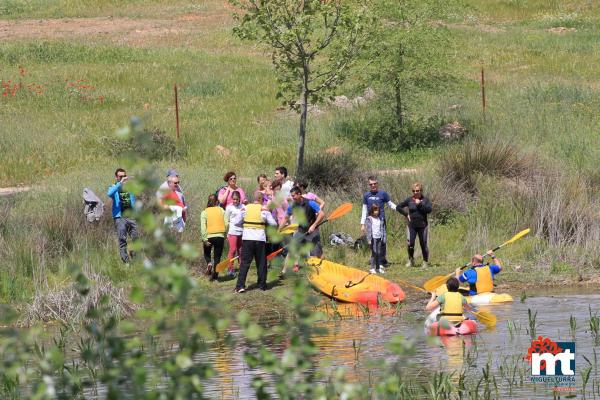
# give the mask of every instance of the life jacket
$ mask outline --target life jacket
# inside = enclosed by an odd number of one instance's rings
[[[317,216],[316,212],[310,207],[308,200],[303,199],[300,203],[293,203],[292,208],[293,214],[297,209],[301,209],[305,217],[305,221],[300,221],[299,226],[299,230],[302,232],[306,232],[311,225],[313,225],[316,220]]]
[[[477,275],[476,284],[470,284],[470,290],[478,293],[493,292],[494,288],[493,283],[493,277],[489,265],[484,266],[476,267],[473,268]]]
[[[250,204],[245,206],[246,212],[244,219],[243,228],[246,229],[265,229],[265,222],[264,222],[261,214],[262,210],[262,204]]]
[[[208,207],[205,209],[207,220],[207,234],[220,234],[225,233],[225,225],[223,213],[222,209],[218,206],[214,206],[212,207]]]
[[[446,292],[444,295],[444,302],[443,307],[439,316],[447,319],[448,321],[456,323],[461,322],[465,319],[463,315],[463,302],[462,304],[463,296],[458,292]]]

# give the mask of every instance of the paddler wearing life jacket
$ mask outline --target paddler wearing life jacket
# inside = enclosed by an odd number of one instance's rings
[[[441,308],[440,312],[437,317],[437,319],[444,318],[454,325],[457,325],[466,319],[463,313],[465,308],[469,309],[466,298],[459,292],[459,288],[460,284],[458,278],[452,277],[447,280],[446,285],[448,291],[438,296],[433,291],[431,298],[426,306],[426,311],[432,311],[439,307]]]
[[[483,264],[483,256],[480,254],[475,254],[471,260],[471,267],[464,272],[462,272],[460,268],[456,270],[456,278],[462,283],[467,282],[469,285],[468,295],[475,295],[480,293],[493,292],[494,290],[494,278],[502,269],[499,258],[498,260],[491,249],[485,254],[491,257],[492,261],[489,265]]]

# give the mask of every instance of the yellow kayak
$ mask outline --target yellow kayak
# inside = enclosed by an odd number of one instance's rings
[[[314,267],[308,278],[313,286],[326,295],[341,301],[346,302],[368,304],[377,304],[379,298],[383,301],[391,303],[396,303],[404,299],[405,295],[400,286],[379,276],[361,270],[314,257],[308,259],[308,265]]]
[[[476,295],[469,296],[465,296],[469,304],[476,305],[487,305],[511,302],[513,301],[513,297],[509,294],[505,293],[483,292]],[[436,293],[438,296],[448,291],[447,290],[446,285],[442,285],[436,289]]]

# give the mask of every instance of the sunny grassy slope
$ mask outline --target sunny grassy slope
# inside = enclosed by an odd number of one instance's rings
[[[0,186],[31,184],[37,187],[32,193],[0,201],[0,255],[0,301],[27,300],[36,288],[55,287],[64,283],[70,263],[82,263],[119,281],[132,280],[136,272],[124,269],[118,259],[111,223],[107,219],[100,228],[88,228],[81,220],[80,194],[85,185],[102,194],[111,181],[114,168],[124,161],[110,157],[100,143],[135,115],[142,117],[146,127],[158,127],[174,137],[173,83],[179,83],[183,141],[187,154],[185,159],[156,163],[156,175],[159,180],[168,166],[177,165],[193,211],[186,238],[199,245],[197,222],[205,197],[220,185],[223,172],[232,168],[239,172],[243,188],[254,188],[254,177],[261,172],[270,173],[279,164],[291,166],[295,155],[297,116],[277,109],[275,82],[268,55],[253,44],[240,42],[231,35],[232,20],[223,1],[182,2],[68,1],[0,1],[0,17],[8,20],[1,23],[26,24],[38,18],[53,18],[71,28],[70,19],[78,17],[94,18],[103,34],[76,29],[68,37],[56,31],[35,33],[35,25],[0,43],[0,80],[23,84],[14,96],[0,97]],[[600,84],[598,76],[600,6],[588,1],[469,1],[443,23],[452,39],[452,70],[457,80],[447,91],[417,93],[408,108],[413,115],[443,115],[467,125],[473,138],[506,140],[538,156],[540,161],[592,183],[600,180],[595,164],[600,152],[600,125],[597,113]],[[517,208],[504,180],[482,177],[485,190],[461,213],[455,213],[448,224],[433,226],[431,237],[432,259],[440,273],[460,263],[472,252],[503,241],[527,222],[529,211]],[[412,150],[400,154],[374,153],[334,135],[335,122],[346,115],[328,111],[309,120],[308,149],[310,155],[335,144],[358,157],[364,170],[418,167],[418,173],[383,179],[383,185],[397,198],[406,195],[409,182],[419,179],[438,193],[435,166],[445,152],[462,151],[460,145]],[[513,265],[543,263],[547,268],[536,271],[547,279],[563,255],[555,255],[541,237],[515,245],[506,256]],[[395,215],[391,219],[391,261],[404,263],[403,221]],[[339,230],[358,236],[358,212],[324,229],[324,234]],[[486,69],[487,123],[482,123],[478,81],[481,64]],[[329,249],[334,258],[365,267],[367,255]],[[78,80],[95,88],[75,90],[67,85]],[[219,144],[231,150],[231,156],[223,157],[213,150]],[[327,197],[333,205],[347,199],[340,193]],[[415,271],[394,271],[391,276],[414,277]],[[517,281],[522,274],[508,268],[507,279]],[[27,89],[28,84],[42,85],[40,96]],[[596,261],[585,264],[587,273],[595,274]],[[561,276],[576,277],[581,271],[572,268]],[[556,27],[576,28],[562,33],[548,31]],[[422,280],[432,272],[418,272]],[[447,109],[452,104],[462,105],[456,110]]]

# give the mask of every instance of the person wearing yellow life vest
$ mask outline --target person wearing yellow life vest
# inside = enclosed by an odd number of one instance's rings
[[[426,306],[426,311],[432,311],[438,307],[441,308],[440,312],[437,317],[439,319],[444,318],[452,324],[454,325],[458,325],[466,319],[464,315],[464,309],[470,310],[470,308],[467,304],[467,300],[459,291],[459,279],[452,277],[447,280],[446,285],[448,291],[436,297],[436,293],[432,292],[431,298]]]
[[[494,278],[502,269],[500,260],[496,258],[492,250],[490,250],[485,254],[491,257],[492,261],[490,265],[483,264],[483,256],[480,254],[475,254],[471,260],[471,267],[463,273],[460,268],[456,270],[456,278],[462,283],[467,282],[469,285],[468,295],[475,295],[479,293],[494,292]]]
[[[258,282],[258,286],[262,291],[267,290],[266,229],[267,225],[278,226],[270,211],[263,209],[263,193],[259,192],[255,192],[254,197],[254,203],[246,205],[245,209],[242,213],[243,219],[242,247],[240,269],[235,289],[235,293],[241,293],[246,290],[245,286],[248,270],[254,258],[257,268]]]
[[[211,275],[210,281],[218,279],[218,273],[214,270],[214,266],[220,262],[224,246],[225,236],[227,229],[228,221],[225,220],[225,211],[219,206],[218,197],[212,194],[208,196],[207,208],[201,212],[201,235],[203,243],[204,257],[207,264],[207,274]],[[211,261],[211,253],[214,255]]]

